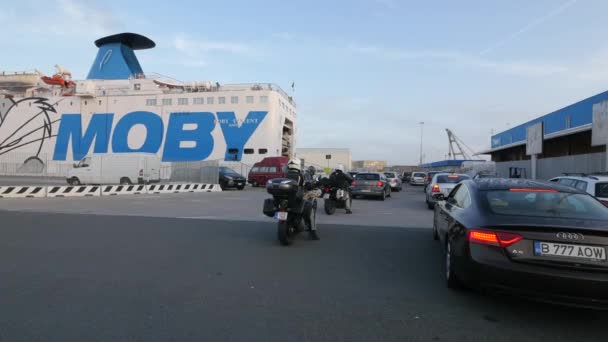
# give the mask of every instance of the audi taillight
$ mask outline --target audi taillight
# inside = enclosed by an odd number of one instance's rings
[[[384,185],[385,184],[381,181],[378,181],[377,184],[378,187],[383,187]]]
[[[325,193],[330,193],[330,189],[331,191],[330,187],[325,187]]]
[[[432,192],[435,193],[439,193],[440,191],[439,185],[438,184],[434,184],[432,188]]]
[[[521,235],[513,233],[485,230],[475,229],[471,229],[468,233],[468,241],[471,243],[483,244],[488,245],[503,247],[507,247],[523,239]]]
[[[604,205],[608,207],[608,201],[606,200],[600,200],[600,202],[604,204]]]
[[[353,186],[357,185],[357,181],[354,181],[350,184]]]

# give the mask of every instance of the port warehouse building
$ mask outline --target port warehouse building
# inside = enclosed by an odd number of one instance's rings
[[[350,169],[352,160],[350,149],[346,148],[296,148],[296,157],[304,161],[306,166],[314,165],[317,169],[327,171],[336,167],[339,165],[343,165],[346,169]]]
[[[492,136],[490,149],[479,154],[491,154],[491,160],[495,162],[498,175],[504,177],[509,176],[509,167],[517,167],[525,169],[527,176],[531,176],[531,156],[526,154],[527,128],[540,122],[543,122],[542,152],[538,157],[536,174],[538,179],[547,179],[567,173],[583,173],[606,172],[606,146],[592,146],[592,135],[593,105],[608,100],[608,91],[606,91],[570,105]]]

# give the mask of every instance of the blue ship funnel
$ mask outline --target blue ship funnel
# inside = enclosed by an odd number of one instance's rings
[[[133,50],[147,49],[155,47],[155,43],[147,37],[132,33],[122,33],[101,38],[95,41],[95,45],[99,48],[97,55],[86,79],[103,79],[107,80],[114,79],[126,79],[139,74],[143,74],[143,71]]]

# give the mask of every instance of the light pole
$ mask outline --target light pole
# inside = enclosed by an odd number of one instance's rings
[[[422,166],[423,158],[422,152],[423,150],[423,128],[424,122],[420,121],[422,122],[419,122],[420,126],[420,157],[419,166]]]

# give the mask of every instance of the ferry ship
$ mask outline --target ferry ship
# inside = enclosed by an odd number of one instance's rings
[[[164,163],[215,160],[241,162],[250,166],[265,157],[293,155],[297,130],[296,104],[293,98],[276,85],[264,83],[246,84],[224,84],[213,81],[184,83],[156,74],[144,74],[134,51],[153,48],[156,44],[147,37],[132,33],[122,33],[101,38],[94,42],[99,51],[85,80],[72,80],[70,71],[56,64],[58,72],[51,77],[43,76],[40,72],[0,73],[0,174],[2,165],[14,164],[26,174],[38,170],[51,174],[57,165],[69,165],[90,154],[153,153]]]

